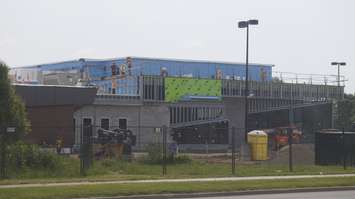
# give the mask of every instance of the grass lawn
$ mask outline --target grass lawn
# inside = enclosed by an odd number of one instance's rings
[[[151,184],[147,183],[139,184],[116,184],[94,185],[67,186],[57,187],[22,188],[16,188],[0,189],[0,199],[16,198],[17,199],[49,199],[74,198],[100,196],[114,196],[135,195],[150,194],[173,193],[209,192],[234,191],[279,188],[291,188],[314,187],[348,186],[355,186],[355,177],[343,177],[340,178],[305,179],[279,180],[236,181],[234,182],[229,181],[215,182],[167,183],[155,183]]]
[[[191,161],[187,163],[171,164],[167,166],[168,175],[162,177],[162,166],[157,164],[149,164],[141,162],[131,162],[115,160],[105,160],[96,162],[94,166],[89,171],[87,177],[80,177],[79,172],[78,164],[70,164],[57,174],[54,172],[49,175],[49,171],[34,170],[22,171],[22,174],[6,180],[0,180],[0,184],[12,184],[35,183],[58,182],[89,181],[127,180],[149,179],[172,178],[190,178],[213,177],[222,177],[231,176],[231,165],[226,163],[210,163],[202,161]],[[256,164],[248,165],[238,164],[236,168],[236,176],[260,176],[283,175],[325,174],[355,173],[355,168],[351,167],[345,170],[340,166],[325,166],[303,165],[294,165],[294,172],[288,172],[288,165]],[[69,169],[68,173],[64,172]]]

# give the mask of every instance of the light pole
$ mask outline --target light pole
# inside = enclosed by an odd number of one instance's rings
[[[331,65],[339,67],[338,68],[338,74],[337,78],[338,86],[340,86],[340,66],[344,66],[347,64],[344,62],[331,62]]]
[[[338,71],[337,80],[338,91],[337,92],[338,96],[337,96],[340,101],[343,97],[341,94],[342,92],[340,90],[340,66],[344,66],[347,64],[344,62],[331,62],[332,67],[333,66],[337,66]],[[336,124],[339,128],[339,113],[337,113],[336,116],[336,118],[333,118],[332,123],[332,127],[334,127],[334,121],[337,120]],[[339,109],[339,103],[336,102],[335,105],[336,105],[336,109]]]
[[[247,135],[248,131],[247,126],[248,128],[248,105],[249,87],[248,83],[249,77],[248,64],[248,59],[249,41],[249,25],[258,25],[258,20],[254,19],[253,20],[241,21],[239,21],[238,26],[240,28],[245,28],[247,29],[246,42],[246,66],[245,71],[246,69],[245,78],[245,93],[244,97],[245,105],[245,140],[247,140]]]

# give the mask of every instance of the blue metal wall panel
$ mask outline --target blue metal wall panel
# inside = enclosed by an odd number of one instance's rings
[[[138,58],[132,57],[131,60],[132,65],[131,72],[132,76],[128,78],[116,80],[118,86],[116,91],[118,94],[137,95],[138,93],[138,75],[160,75],[162,66],[167,69],[168,76],[181,76],[197,78],[210,78],[215,79],[216,77],[217,70],[220,70],[224,79],[245,79],[245,64],[216,62],[199,61],[159,59],[143,58]],[[49,64],[43,64],[38,66],[39,70],[44,71],[55,71],[78,70],[82,73],[86,74],[91,84],[98,85],[101,92],[109,93],[111,89],[112,84],[111,80],[104,79],[111,77],[111,67],[114,62],[118,68],[121,64],[126,64],[126,58],[117,58],[119,59],[103,60],[95,60],[85,59]],[[249,74],[250,80],[272,80],[272,65],[253,64],[249,64]]]
[[[43,71],[51,71],[49,70],[56,71],[62,71],[76,69],[81,69],[83,66],[83,62],[75,60],[76,61],[70,61],[57,63],[47,64],[43,64],[39,65],[40,70]]]
[[[159,60],[139,58],[133,58],[132,62],[133,68],[132,70],[136,72],[138,71],[142,74],[147,75],[160,75],[160,69],[163,67],[167,68],[168,76],[190,76],[200,78],[215,78],[216,72],[218,69],[222,71],[223,78],[237,76],[244,80],[245,74],[245,64],[237,64],[215,63],[188,61],[163,60]],[[261,80],[261,73],[263,69],[266,80],[271,80],[271,75],[272,65],[259,65],[251,64],[249,67],[249,76],[251,80]]]

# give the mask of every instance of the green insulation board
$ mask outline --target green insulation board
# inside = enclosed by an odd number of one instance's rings
[[[221,90],[222,84],[221,80],[209,79],[202,79],[184,78],[166,77],[165,80],[165,101],[170,102],[176,102],[183,98],[185,96],[221,96]]]

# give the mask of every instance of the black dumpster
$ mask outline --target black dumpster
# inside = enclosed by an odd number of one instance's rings
[[[336,130],[322,130],[322,131],[315,133],[315,165],[344,165],[344,157],[345,159],[346,165],[353,166],[355,165],[355,132],[343,132]]]

